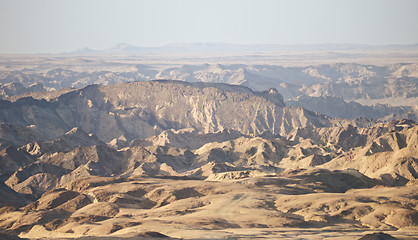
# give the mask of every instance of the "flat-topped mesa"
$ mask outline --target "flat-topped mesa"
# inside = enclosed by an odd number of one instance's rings
[[[142,119],[160,132],[161,130],[170,129],[193,128],[206,133],[215,132],[224,129],[230,129],[239,131],[244,134],[259,134],[267,130],[276,134],[281,133],[281,126],[275,123],[284,117],[283,110],[284,104],[281,96],[277,91],[255,92],[246,87],[217,83],[192,83],[177,81],[157,80],[159,81],[125,83],[111,86],[102,86],[98,87],[99,94],[106,98],[109,110],[117,115],[124,115],[122,126],[128,116],[135,115]]]

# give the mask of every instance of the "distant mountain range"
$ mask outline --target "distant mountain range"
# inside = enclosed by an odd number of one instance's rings
[[[336,44],[332,43],[316,44],[242,44],[220,43],[175,43],[157,47],[146,47],[133,45],[126,43],[119,43],[103,50],[95,50],[88,48],[84,48],[69,52],[66,54],[78,54],[101,53],[105,53],[120,54],[125,53],[129,54],[150,53],[181,53],[204,52],[253,52],[286,51],[325,51],[348,50],[418,50],[418,44],[400,45],[402,44],[384,45],[350,44]]]
[[[100,60],[93,60],[86,58],[74,58],[74,67],[57,68],[56,65],[44,66],[41,72],[24,70],[0,71],[0,98],[7,98],[15,95],[58,89],[65,92],[67,88],[80,88],[92,84],[110,85],[127,82],[138,81],[147,81],[157,79],[176,80],[188,82],[224,83],[248,87],[255,91],[265,91],[274,87],[282,95],[289,106],[297,106],[332,117],[351,118],[362,117],[387,121],[402,118],[418,121],[418,64],[397,64],[382,66],[343,63],[301,67],[287,67],[272,65],[222,64],[198,64],[192,65],[186,64],[175,66],[165,66],[159,69],[150,64],[141,64],[117,62],[104,63]],[[79,71],[78,66],[89,66],[93,69],[104,69],[99,71]],[[120,49],[127,46],[119,46]],[[56,97],[59,92],[55,91]]]

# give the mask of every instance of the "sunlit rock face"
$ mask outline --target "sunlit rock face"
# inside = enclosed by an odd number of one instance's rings
[[[255,92],[245,87],[222,84],[200,83],[188,83],[176,81],[151,81],[127,83],[108,86],[100,86],[94,85],[68,92],[48,100],[42,99],[38,100],[31,97],[20,98],[13,102],[3,100],[1,110],[2,114],[0,120],[4,122],[12,122],[16,125],[25,126],[33,126],[32,130],[46,139],[53,139],[76,127],[87,133],[92,133],[98,136],[101,141],[108,142],[123,135],[128,140],[150,137],[167,129],[175,129],[192,128],[205,133],[215,132],[225,129],[234,130],[249,135],[257,135],[267,131],[273,134],[285,135],[297,127],[315,127],[330,126],[338,123],[324,116],[299,108],[286,107],[283,101],[283,97],[273,88],[263,92]],[[54,93],[45,93],[45,98],[49,95]]]

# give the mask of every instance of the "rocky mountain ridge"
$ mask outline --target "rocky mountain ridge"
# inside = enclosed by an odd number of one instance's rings
[[[73,128],[77,127],[88,133],[96,135],[101,141],[108,142],[122,136],[128,140],[139,139],[155,135],[167,129],[175,129],[192,128],[207,133],[214,132],[225,129],[235,130],[247,135],[257,135],[267,132],[274,134],[286,135],[296,127],[306,127],[343,126],[349,124],[371,124],[366,121],[351,121],[334,119],[299,108],[286,107],[280,94],[274,89],[262,92],[255,92],[245,87],[222,84],[200,83],[189,83],[177,81],[151,81],[143,82],[124,83],[110,86],[100,86],[94,85],[70,91],[52,99],[45,100],[49,93],[45,94],[45,98],[37,99],[30,97],[22,97],[14,101],[0,100],[0,121],[36,132],[43,141],[53,140]]]
[[[103,145],[76,147],[71,151],[29,152],[25,153],[32,159],[24,164],[5,181],[9,194],[27,196],[29,202],[36,200],[23,208],[2,208],[0,227],[11,233],[21,233],[25,236],[33,237],[51,235],[65,237],[92,236],[112,234],[126,228],[133,232],[139,224],[153,224],[162,217],[177,217],[178,225],[196,218],[202,221],[212,215],[210,209],[227,204],[236,204],[242,215],[239,219],[223,214],[225,208],[217,210],[213,220],[204,223],[210,230],[230,228],[232,223],[237,228],[258,228],[247,224],[254,221],[254,211],[270,221],[257,220],[266,228],[307,226],[321,228],[337,220],[354,227],[359,225],[366,229],[393,230],[407,228],[412,230],[416,228],[416,204],[415,198],[417,173],[418,125],[409,121],[397,121],[370,129],[358,129],[351,126],[342,131],[334,131],[330,128],[328,138],[316,140],[296,135],[291,139],[252,137],[232,132],[224,132],[203,134],[189,130],[164,132],[119,150]],[[192,148],[187,147],[188,137],[194,135],[196,139],[208,137],[208,141]],[[367,143],[349,147],[344,144],[362,135]],[[13,161],[14,155],[5,149],[0,161],[4,162],[4,155]],[[146,211],[146,216],[125,214],[126,210],[132,213]],[[25,152],[30,144],[13,151]],[[340,139],[338,143],[331,145],[332,139]],[[261,206],[268,207],[269,214],[263,211]],[[399,203],[394,205],[391,198],[396,198]],[[194,214],[200,212],[206,217],[202,218]],[[11,204],[0,200],[6,206]],[[15,202],[16,207],[24,206]],[[242,211],[251,209],[252,213]],[[230,140],[222,141],[226,136]]]
[[[292,229],[318,234],[319,238],[330,239],[341,236],[331,230],[323,234],[324,229],[336,227],[352,238],[358,237],[366,231],[385,231],[405,239],[417,233],[418,126],[414,121],[405,119],[386,122],[379,122],[361,118],[352,120],[332,118],[300,108],[288,107],[280,93],[274,89],[257,92],[246,87],[215,83],[193,83],[166,80],[162,81],[132,82],[105,86],[93,85],[82,88],[31,94],[0,101],[0,230],[28,238],[50,237],[56,238],[111,237],[116,239],[137,238],[141,236],[165,236],[185,238],[209,236],[216,238],[246,238],[249,231],[268,238],[282,237]]]
[[[347,63],[340,63],[298,67],[289,67],[270,65],[222,64],[180,65],[176,64],[173,66],[145,64],[121,63],[95,63],[96,60],[78,58],[73,61],[82,61],[78,64],[71,62],[67,67],[51,65],[39,66],[40,70],[24,68],[19,70],[5,70],[0,73],[0,97],[5,98],[29,92],[58,89],[75,88],[81,88],[92,84],[111,85],[119,83],[137,81],[147,81],[155,79],[166,79],[190,82],[202,82],[223,83],[246,86],[255,91],[264,91],[274,87],[292,106],[298,106],[327,115],[342,117],[365,117],[374,119],[387,120],[406,118],[417,120],[418,107],[417,84],[417,65],[405,63],[381,66]],[[333,106],[337,105],[350,109],[350,114]],[[79,69],[83,65],[91,66],[89,70],[84,71]],[[318,107],[314,102],[319,102],[325,107]],[[110,70],[102,70],[104,65]]]

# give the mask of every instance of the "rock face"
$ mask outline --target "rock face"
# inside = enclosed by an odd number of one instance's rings
[[[0,182],[0,212],[2,213],[8,210],[7,209],[2,207],[22,207],[29,203],[34,199],[18,193],[2,182]]]
[[[49,101],[43,100],[36,100],[30,97],[18,99],[14,102],[3,101],[0,107],[0,120],[7,123],[12,123],[16,126],[33,126],[42,139],[49,140],[54,139],[75,127],[79,128],[85,132],[92,133],[105,143],[122,136],[129,140],[149,137],[168,129],[192,128],[207,133],[214,132],[225,129],[231,129],[249,135],[257,135],[266,131],[276,134],[285,135],[295,128],[308,126],[317,127],[337,125],[342,123],[300,108],[291,108],[284,105],[282,96],[273,89],[263,92],[254,92],[244,87],[221,84],[189,83],[173,81],[152,81],[127,83],[109,86],[91,86],[69,92]]]
[[[43,85],[39,83],[35,83],[27,87],[25,87],[22,83],[18,82],[10,82],[12,83],[7,83],[3,85],[1,83],[0,86],[0,99],[16,95],[33,92],[41,92],[46,91],[46,90]]]
[[[0,152],[0,168],[1,170],[0,175],[0,179],[3,180],[7,179],[11,174],[20,168],[20,167],[29,165],[34,162],[34,160],[27,152],[14,148],[16,147],[8,146]]]

